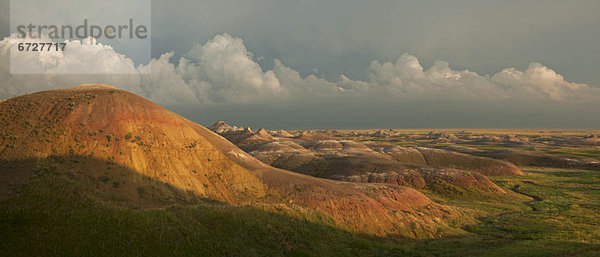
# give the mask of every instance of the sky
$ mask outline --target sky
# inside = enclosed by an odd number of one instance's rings
[[[273,128],[440,128],[457,127],[600,128],[600,74],[597,69],[600,58],[600,2],[595,0],[556,1],[552,0],[457,1],[361,1],[351,0],[305,1],[245,0],[199,1],[185,0],[176,2],[154,0],[152,4],[152,61],[138,60],[135,55],[122,57],[118,46],[82,44],[72,48],[76,53],[94,56],[95,65],[104,69],[131,69],[139,71],[140,75],[12,75],[8,73],[7,39],[0,41],[0,99],[42,90],[74,86],[83,83],[107,83],[138,94],[204,125],[222,119],[234,125]],[[8,0],[0,0],[0,39],[9,36]],[[60,67],[41,67],[50,70],[77,70],[76,62],[65,55]],[[32,60],[31,65],[40,65],[40,61]],[[150,68],[151,75],[142,74]]]

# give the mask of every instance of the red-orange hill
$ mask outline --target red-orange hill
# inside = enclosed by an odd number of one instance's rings
[[[134,202],[138,197],[135,188],[148,184],[150,179],[204,198],[214,199],[233,205],[252,203],[284,204],[293,208],[318,210],[332,217],[341,226],[354,230],[377,235],[396,234],[415,237],[431,237],[437,235],[436,229],[445,226],[445,220],[456,215],[450,208],[436,204],[416,190],[402,186],[356,183],[325,180],[271,167],[250,156],[222,137],[201,126],[136,95],[107,85],[84,85],[72,88],[40,92],[14,98],[0,103],[0,158],[2,162],[21,160],[43,160],[52,156],[89,157],[106,161],[132,170],[138,173],[125,186],[109,189],[121,192],[123,198]],[[4,166],[0,169],[1,181],[12,183],[11,178],[23,177],[25,171]],[[106,172],[106,167],[99,165],[88,165],[81,173],[95,176]]]

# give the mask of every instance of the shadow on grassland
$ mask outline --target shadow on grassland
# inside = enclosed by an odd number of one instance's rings
[[[331,219],[319,214],[293,211],[281,206],[274,205],[232,206],[198,197],[105,160],[88,157],[66,157],[55,156],[42,160],[21,160],[0,162],[0,183],[11,182],[10,187],[4,186],[0,192],[3,198],[0,202],[0,256],[471,256],[516,254],[538,256],[567,255],[592,256],[600,251],[598,245],[581,243],[543,242],[478,234],[474,233],[433,240],[412,240],[395,237],[381,238],[347,231],[336,227]]]
[[[403,251],[400,244],[393,244],[390,240],[351,232],[335,227],[333,220],[319,213],[294,211],[281,205],[258,204],[251,206],[233,206],[205,199],[144,176],[130,169],[99,159],[87,157],[66,157],[55,156],[42,160],[27,160],[7,161],[0,163],[0,182],[12,181],[10,187],[4,186],[3,199],[0,203],[0,256],[266,256],[380,256],[401,255]]]

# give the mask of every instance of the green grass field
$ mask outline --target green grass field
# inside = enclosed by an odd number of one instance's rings
[[[188,206],[172,206],[151,210],[136,210],[101,200],[89,194],[83,184],[54,175],[49,175],[42,178],[35,178],[12,199],[0,203],[0,255],[5,256],[208,256],[343,256],[351,255],[385,256],[398,254],[398,247],[386,241],[363,235],[358,235],[333,227],[333,222],[325,219],[318,222],[310,221],[314,216],[295,217],[288,213],[265,206],[243,207],[233,207],[213,202],[209,202]]]
[[[490,213],[499,211],[504,213],[480,218],[480,223],[464,227],[470,233],[464,236],[434,240],[423,244],[419,244],[414,248],[424,256],[600,256],[600,172],[552,172],[530,171],[523,177],[508,177],[494,178],[495,182],[503,187],[531,197],[532,200],[519,205],[470,203],[448,203],[471,209]]]
[[[348,232],[335,226],[331,220],[306,213],[293,213],[268,206],[235,207],[209,202],[186,206],[177,205],[151,210],[137,210],[102,200],[85,190],[84,184],[55,175],[50,175],[34,178],[13,197],[0,203],[0,256],[172,256],[333,256],[600,256],[600,172],[559,172],[529,171],[525,177],[499,177],[494,179],[501,187],[529,196],[531,200],[523,203],[459,202],[432,196],[436,201],[461,208],[473,218],[470,225],[460,227],[464,232],[449,237],[427,240],[414,240],[399,238],[380,238]]]

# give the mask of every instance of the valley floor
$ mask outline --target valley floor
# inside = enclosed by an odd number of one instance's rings
[[[509,205],[486,203],[464,203],[447,201],[445,204],[461,206],[476,212],[481,211],[490,213],[499,212],[498,214],[480,218],[480,223],[465,227],[467,235],[417,242],[411,250],[414,254],[422,256],[600,256],[600,172],[557,170],[550,172],[543,170],[526,170],[526,176],[516,177],[497,177],[493,179],[499,186],[533,198],[522,204]]]

